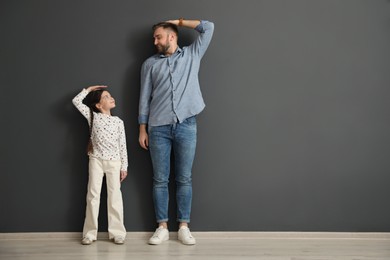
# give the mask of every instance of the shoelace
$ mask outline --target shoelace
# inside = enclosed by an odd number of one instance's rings
[[[184,229],[183,232],[184,230],[184,235],[187,237],[192,238],[192,235],[189,229]]]
[[[164,229],[157,229],[157,230],[153,236],[153,238],[159,237],[161,233],[163,230]]]

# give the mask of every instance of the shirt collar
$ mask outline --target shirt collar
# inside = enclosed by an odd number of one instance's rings
[[[176,55],[179,53],[181,53],[183,51],[182,48],[178,47],[175,53],[174,52],[171,56]],[[159,57],[162,58],[166,58],[170,56],[168,56],[163,55],[165,54],[160,54]]]

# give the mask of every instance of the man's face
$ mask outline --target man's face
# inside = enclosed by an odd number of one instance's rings
[[[166,30],[162,27],[160,27],[156,29],[153,36],[154,38],[154,45],[156,46],[158,53],[165,54],[169,50],[170,46],[170,35],[167,30]]]

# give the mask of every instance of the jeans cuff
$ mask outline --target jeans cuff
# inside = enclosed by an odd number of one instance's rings
[[[190,219],[177,219],[177,222],[182,223],[190,223]]]

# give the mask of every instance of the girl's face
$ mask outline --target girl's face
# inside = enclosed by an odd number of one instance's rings
[[[101,96],[100,102],[96,104],[96,106],[100,111],[104,113],[105,112],[109,112],[110,110],[111,109],[115,107],[115,100],[110,94],[108,91],[103,91],[102,95]]]

